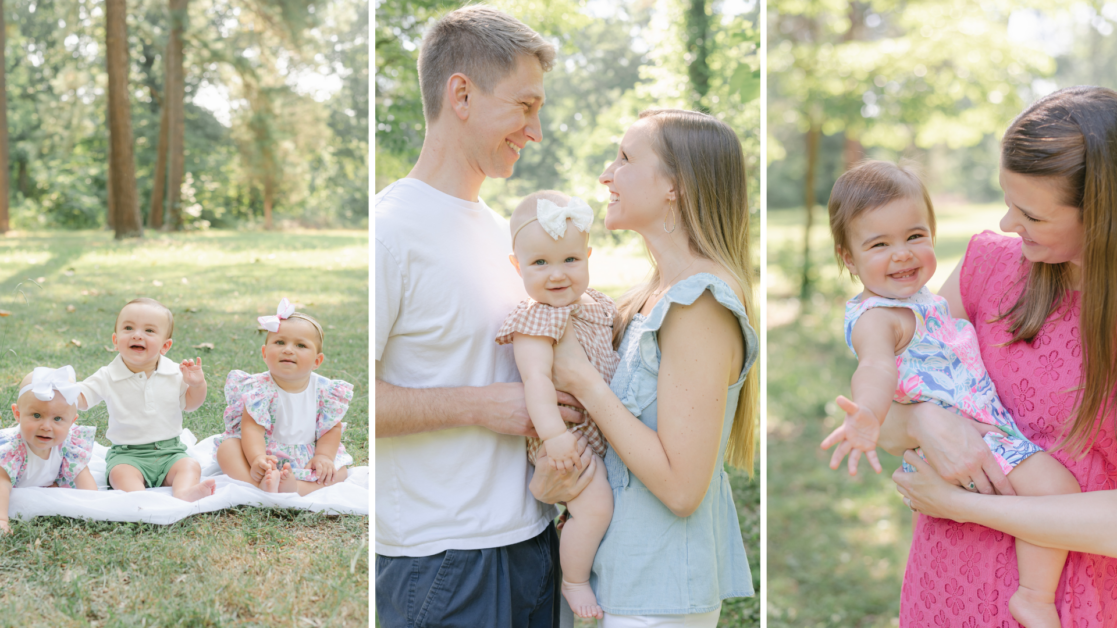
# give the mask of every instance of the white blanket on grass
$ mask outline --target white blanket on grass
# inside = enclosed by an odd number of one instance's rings
[[[101,491],[92,491],[64,488],[12,488],[8,516],[25,520],[40,516],[60,515],[74,518],[167,525],[193,515],[241,505],[300,509],[331,514],[369,514],[369,471],[367,466],[350,468],[346,481],[320,489],[306,496],[290,493],[267,493],[250,484],[234,480],[222,474],[211,452],[214,435],[199,442],[188,429],[179,437],[188,447],[187,453],[201,464],[203,477],[213,477],[216,482],[215,494],[192,503],[173,498],[169,486],[134,492],[107,490],[105,457],[109,449],[96,443],[89,467]]]

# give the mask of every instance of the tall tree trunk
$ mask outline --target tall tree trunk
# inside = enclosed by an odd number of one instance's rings
[[[112,190],[115,202],[114,225],[116,238],[142,237],[143,229],[138,204],[133,148],[133,138],[130,116],[130,100],[128,92],[128,71],[129,67],[126,19],[126,0],[106,0],[106,48],[108,83],[108,106],[111,123],[110,130]]]
[[[813,208],[815,204],[815,181],[821,133],[820,126],[816,118],[812,116],[811,123],[806,136],[807,160],[804,188],[804,197],[806,212],[806,222],[804,232],[800,298],[804,308],[811,291],[811,253],[810,240],[813,223]]]
[[[9,200],[10,196],[9,179],[8,127],[7,120],[6,83],[6,60],[4,52],[6,42],[4,12],[3,0],[0,0],[0,234],[6,233],[9,228]]]
[[[847,130],[844,143],[843,154],[844,170],[848,171],[855,165],[864,158],[864,149],[857,136]]]
[[[264,206],[265,230],[273,230],[272,212],[274,191],[274,187],[271,175],[266,175],[264,183],[264,191],[263,202]]]
[[[108,133],[107,152],[106,158],[108,174],[106,178],[106,199],[107,203],[106,220],[106,228],[109,230],[115,230],[117,212],[114,192],[113,177],[114,166],[112,144],[112,118],[110,108],[106,105],[106,128]]]
[[[169,109],[166,94],[166,79],[165,77],[164,93],[156,160],[148,221],[148,227],[152,229],[161,229],[163,225],[163,214],[165,189],[168,143]]]
[[[168,45],[165,88],[168,117],[169,139],[168,143],[169,161],[168,204],[170,214],[169,229],[180,230],[184,227],[181,208],[181,189],[184,173],[184,54],[182,37],[187,16],[187,0],[169,0],[171,29]]]
[[[687,50],[693,57],[688,67],[688,74],[694,94],[692,98],[695,109],[706,110],[702,103],[709,89],[710,69],[708,63],[708,52],[711,47],[710,37],[709,18],[706,12],[706,0],[689,0],[689,6],[686,13],[686,38]]]

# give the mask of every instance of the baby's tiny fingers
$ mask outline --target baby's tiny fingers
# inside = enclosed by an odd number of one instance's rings
[[[855,449],[851,450],[847,466],[848,468],[849,475],[854,476],[856,475],[858,466],[858,461],[862,453],[860,450]]]
[[[870,451],[866,452],[865,456],[876,473],[880,474],[883,470],[876,452],[875,449]]]
[[[837,470],[839,467],[842,460],[850,450],[850,447],[848,443],[843,441],[839,445],[834,451],[831,458],[830,465],[829,465],[832,470]]]

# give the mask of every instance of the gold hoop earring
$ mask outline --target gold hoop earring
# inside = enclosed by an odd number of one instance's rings
[[[672,224],[670,229],[667,228],[667,216],[665,216],[663,224],[663,228],[666,233],[673,233],[677,225],[677,218],[675,217],[674,206],[669,210],[669,214],[672,219]]]

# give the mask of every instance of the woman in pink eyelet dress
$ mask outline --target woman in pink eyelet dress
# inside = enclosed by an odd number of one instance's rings
[[[1007,604],[1019,581],[1012,533],[1034,544],[1070,550],[1054,599],[1062,628],[1117,628],[1117,475],[1117,440],[1111,411],[1117,401],[1117,295],[1112,274],[1117,267],[1117,239],[1098,236],[1117,232],[1117,91],[1093,87],[1071,87],[1041,98],[1012,122],[1002,144],[1001,184],[1008,209],[999,226],[1016,237],[983,232],[972,239],[962,263],[939,293],[950,301],[952,314],[968,318],[975,326],[981,355],[1001,399],[1025,436],[1049,452],[1077,478],[1083,493],[1051,497],[1008,497],[970,493],[961,488],[977,477],[979,485],[1000,481],[976,453],[952,456],[951,449],[961,450],[971,423],[929,407],[891,412],[880,442],[889,452],[921,445],[928,462],[908,451],[904,456],[918,471],[893,475],[905,502],[918,513],[901,595],[900,627],[907,628],[948,626],[1018,628]],[[1035,332],[1013,342],[1011,308],[1038,306]],[[1073,440],[1060,450],[1080,404],[1087,405],[1072,434],[1094,435],[1085,449]],[[1050,278],[1060,299],[1048,308],[1037,281]]]
[[[1004,321],[991,323],[1005,303],[1013,304],[1021,291],[1021,239],[986,232],[973,237],[963,262],[960,283],[963,305],[977,332],[983,360],[1002,401],[1025,436],[1048,451],[1076,477],[1084,492],[1117,489],[1117,447],[1111,422],[1103,422],[1097,439],[1081,460],[1063,451],[1052,451],[1075,404],[1072,389],[1081,377],[1082,353],[1079,330],[1080,293],[1074,292],[1032,341],[1002,346],[1011,337]],[[1019,583],[1013,536],[980,525],[918,515],[901,595],[901,627],[939,626],[1018,628],[1006,604]],[[1071,551],[1068,556],[1055,598],[1063,626],[1077,628],[1117,625],[1117,559]]]

